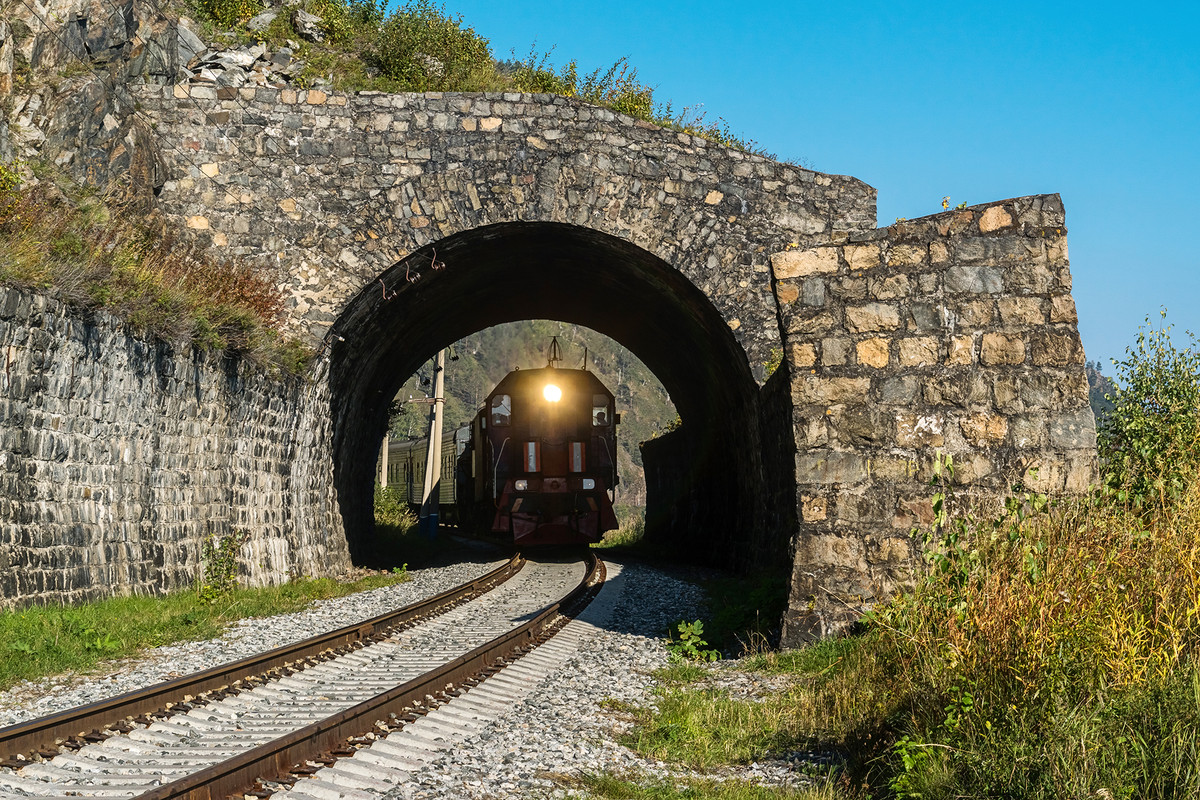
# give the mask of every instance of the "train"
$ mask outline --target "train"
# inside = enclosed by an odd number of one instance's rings
[[[552,362],[545,368],[510,371],[493,389],[471,423],[441,436],[441,469],[437,485],[441,521],[496,534],[519,546],[593,543],[601,540],[605,531],[619,527],[612,505],[618,483],[616,437],[621,414],[615,412],[615,397],[591,371],[558,367]],[[428,439],[388,443],[387,481],[412,508],[421,506]]]

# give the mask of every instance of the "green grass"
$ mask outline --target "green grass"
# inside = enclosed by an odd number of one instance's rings
[[[20,682],[70,672],[90,672],[107,660],[134,656],[145,649],[181,641],[218,637],[229,623],[246,617],[261,617],[301,610],[312,602],[408,581],[406,573],[369,576],[349,583],[326,578],[299,580],[275,587],[239,589],[207,602],[194,592],[180,592],[158,597],[137,596],[113,598],[72,607],[48,606],[0,612],[0,691]]]
[[[670,782],[638,776],[620,776],[604,773],[584,776],[565,782],[587,791],[589,797],[616,800],[831,800],[837,796],[830,784],[823,782],[812,788],[794,789],[757,785],[738,780],[683,779]]]

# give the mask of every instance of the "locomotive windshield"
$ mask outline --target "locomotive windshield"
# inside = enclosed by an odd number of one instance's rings
[[[506,394],[494,396],[492,403],[491,414],[492,424],[499,426],[506,426],[510,424],[511,412],[511,396]]]
[[[595,394],[593,397],[593,405],[592,416],[593,426],[599,427],[609,425],[611,421],[611,415],[607,396],[602,394]]]

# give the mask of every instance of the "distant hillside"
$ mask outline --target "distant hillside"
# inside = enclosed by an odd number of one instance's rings
[[[1099,425],[1104,416],[1114,407],[1112,402],[1106,397],[1115,394],[1116,388],[1112,379],[1101,374],[1099,362],[1088,361],[1085,367],[1089,388],[1089,401],[1094,414]]]
[[[618,432],[620,484],[617,503],[631,505],[645,505],[645,484],[638,445],[676,418],[676,411],[664,388],[644,364],[625,348],[603,335],[581,326],[545,320],[506,323],[474,334],[453,345],[452,353],[458,360],[446,360],[446,396],[444,427],[447,431],[468,423],[496,383],[512,369],[546,367],[548,350],[552,337],[558,335],[564,359],[560,366],[574,368],[582,367],[586,348],[589,367],[616,396],[616,409],[622,416]],[[432,376],[429,364],[406,382],[398,394],[391,423],[392,437],[402,439],[426,436],[428,405],[406,402],[410,397],[420,399],[432,391],[432,384],[422,384]]]

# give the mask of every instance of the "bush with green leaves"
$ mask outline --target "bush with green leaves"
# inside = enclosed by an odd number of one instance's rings
[[[1161,312],[1164,325],[1155,329],[1148,316],[1145,326],[1139,328],[1135,345],[1127,348],[1124,360],[1114,361],[1116,390],[1108,398],[1114,406],[1101,422],[1098,439],[1107,484],[1121,500],[1139,508],[1151,506],[1159,508],[1180,496],[1195,465],[1192,455],[1200,441],[1200,350],[1194,335],[1188,331],[1189,345],[1181,351],[1171,341],[1172,326],[1165,324],[1166,310]]]
[[[381,24],[376,37],[373,59],[383,74],[397,81],[404,90],[417,92],[436,91],[478,91],[494,88],[497,80],[495,66],[487,39],[479,35],[469,26],[464,27],[461,16],[449,15],[443,8],[427,0],[415,0],[398,9]]]
[[[695,661],[714,661],[719,660],[721,656],[720,651],[708,648],[708,643],[703,637],[704,625],[699,619],[690,623],[683,621],[678,622],[676,626],[677,635],[670,636],[667,645],[668,651],[673,659]]]
[[[219,25],[233,27],[253,17],[261,11],[263,7],[262,0],[199,0],[199,10]]]

